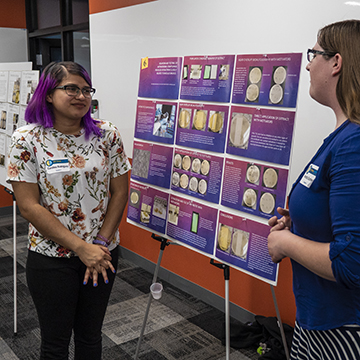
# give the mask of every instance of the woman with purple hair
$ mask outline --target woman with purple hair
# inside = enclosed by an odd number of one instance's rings
[[[27,282],[38,314],[41,332],[41,359],[68,359],[70,337],[74,331],[75,359],[101,360],[101,329],[117,267],[119,236],[118,227],[127,201],[129,161],[125,153],[119,132],[111,123],[92,119],[90,112],[91,100],[94,93],[89,75],[81,65],[73,62],[50,63],[44,70],[35,92],[26,109],[25,118],[28,124],[14,131],[9,151],[8,172],[7,180],[12,186],[22,216],[29,221],[29,248],[26,268]]]

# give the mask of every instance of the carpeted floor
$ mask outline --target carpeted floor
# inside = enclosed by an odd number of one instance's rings
[[[163,281],[164,291],[161,299],[152,301],[146,328],[139,352],[139,359],[164,360],[194,359],[199,360],[226,360],[226,349],[220,341],[223,332],[224,314],[216,309],[176,288],[170,284]],[[18,215],[17,220],[17,321],[17,335],[14,334],[13,265],[13,233],[12,216],[0,218],[0,360],[30,360],[39,358],[40,334],[36,312],[26,284],[25,275],[27,222]],[[117,275],[103,327],[103,360],[134,359],[149,297],[149,288],[153,275],[128,261],[120,258]],[[231,349],[230,360],[251,360],[259,357],[254,348],[237,350]],[[71,345],[71,360],[73,354]]]

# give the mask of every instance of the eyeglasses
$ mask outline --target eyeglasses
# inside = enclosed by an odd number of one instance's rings
[[[66,94],[69,96],[74,96],[72,97],[79,96],[80,92],[82,93],[85,98],[92,98],[96,91],[96,89],[88,87],[85,87],[81,89],[78,86],[74,85],[66,85],[62,86],[59,86],[54,89],[60,89],[65,90]]]
[[[316,50],[312,49],[308,49],[307,52],[307,58],[308,62],[312,62],[313,59],[318,55],[322,55],[332,57],[336,55],[336,53],[323,51]]]

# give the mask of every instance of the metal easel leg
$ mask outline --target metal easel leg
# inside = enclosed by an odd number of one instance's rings
[[[229,286],[230,268],[229,266],[221,263],[215,263],[213,259],[211,259],[210,262],[213,265],[219,268],[224,270],[225,290],[225,328],[226,350],[226,360],[230,360],[230,323],[229,292]]]
[[[280,326],[280,331],[283,344],[286,356],[286,359],[289,360],[290,358],[289,352],[287,344],[284,330],[280,315],[279,309],[277,303],[274,287],[271,285],[270,285],[272,293],[274,303],[276,311],[278,322],[279,328]]]
[[[161,261],[162,259],[163,253],[166,246],[171,244],[171,243],[167,241],[167,239],[160,237],[159,237],[154,234],[152,234],[152,238],[161,242],[159,255],[158,258],[153,277],[152,283],[155,283],[157,279]],[[152,295],[150,291],[147,306],[144,318],[142,327],[138,341],[135,356],[135,358],[133,359],[137,360],[138,358],[140,348],[145,329],[149,312],[152,299]]]

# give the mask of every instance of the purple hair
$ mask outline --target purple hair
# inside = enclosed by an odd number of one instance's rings
[[[67,61],[57,63],[53,62],[46,66],[40,78],[39,83],[25,111],[25,120],[29,123],[39,124],[47,128],[53,127],[54,115],[53,116],[52,104],[47,101],[47,97],[63,80],[68,74],[76,75],[80,76],[88,83],[90,87],[92,86],[90,77],[84,68],[80,64],[73,62]],[[89,110],[82,119],[82,124],[85,131],[85,138],[88,139],[92,133],[93,134],[99,137],[101,136],[100,128],[97,126],[98,122],[91,117],[91,110],[89,107]]]

